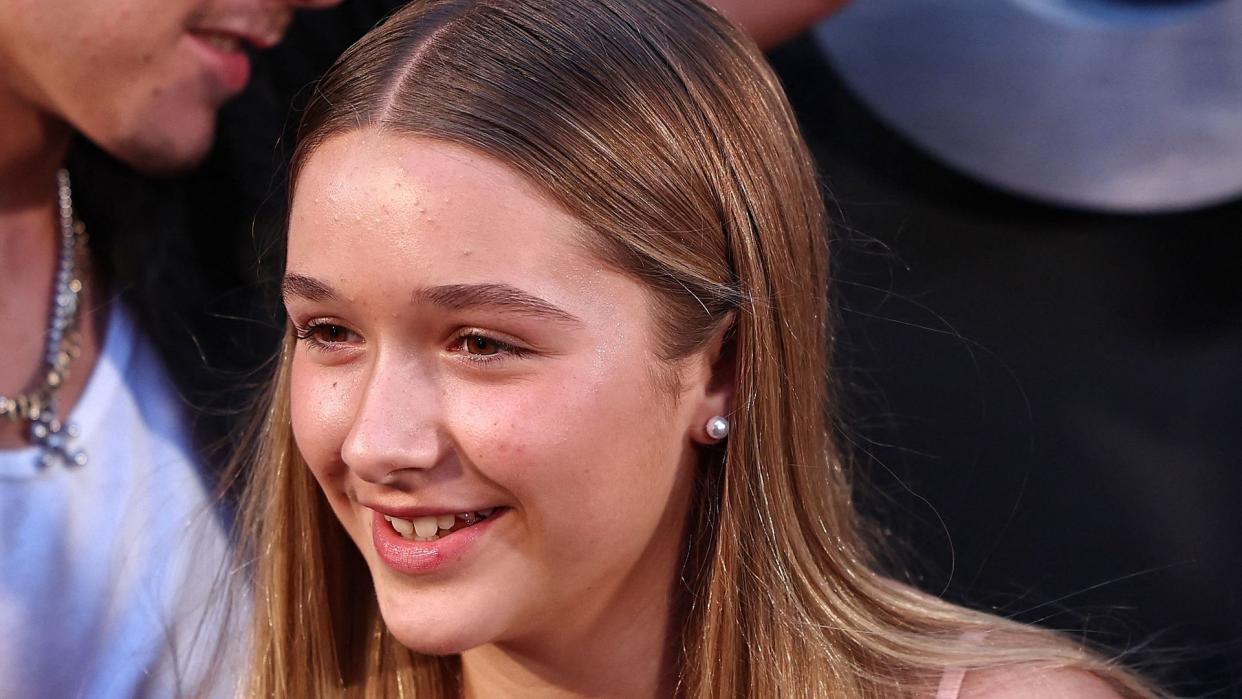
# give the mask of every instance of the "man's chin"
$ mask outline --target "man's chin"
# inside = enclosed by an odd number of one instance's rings
[[[215,128],[198,134],[166,134],[154,130],[117,141],[111,144],[98,144],[114,157],[145,174],[158,177],[174,176],[191,170],[205,159],[211,148]]]

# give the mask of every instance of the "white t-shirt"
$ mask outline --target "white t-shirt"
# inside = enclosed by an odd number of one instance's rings
[[[78,442],[91,459],[84,467],[38,467],[39,449],[0,450],[0,696],[34,698],[174,697],[189,693],[206,672],[220,678],[215,693],[231,694],[230,667],[207,667],[219,635],[218,617],[206,616],[209,597],[227,566],[228,541],[191,452],[183,407],[155,352],[119,304],[112,311],[100,357],[69,420],[82,430]]]

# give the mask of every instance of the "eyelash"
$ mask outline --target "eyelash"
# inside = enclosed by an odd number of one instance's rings
[[[319,351],[331,352],[340,350],[341,342],[325,342],[314,335],[317,331],[326,328],[334,328],[345,333],[353,332],[341,324],[320,320],[308,321],[304,326],[295,326],[295,336],[298,341],[306,342],[309,347]]]
[[[454,338],[452,345],[468,361],[483,364],[498,361],[502,361],[508,358],[520,358],[528,354],[527,350],[489,335],[477,329],[470,329],[462,332]],[[496,348],[496,352],[490,355],[479,355],[468,352],[465,348],[465,343],[474,339],[486,341]]]
[[[508,357],[518,358],[526,355],[528,350],[496,338],[476,329],[470,329],[461,333],[454,338],[451,346],[461,353],[468,361],[482,364],[503,360]],[[322,328],[334,328],[345,333],[353,332],[344,326],[333,322],[314,320],[300,326],[295,325],[295,337],[317,351],[333,352],[340,350],[341,342],[326,342],[316,337],[315,333]],[[471,340],[482,340],[495,347],[496,351],[489,355],[472,354],[465,349],[465,343]]]

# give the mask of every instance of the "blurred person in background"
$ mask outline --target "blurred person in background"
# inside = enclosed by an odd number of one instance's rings
[[[224,526],[211,505],[212,480],[193,441],[185,408],[128,300],[112,257],[111,234],[76,206],[90,178],[77,179],[67,164],[76,138],[144,173],[168,173],[189,168],[206,156],[212,142],[218,109],[250,80],[250,51],[276,45],[296,8],[332,5],[334,0],[150,0],[38,2],[4,0],[0,2],[0,321],[7,332],[0,374],[0,684],[7,697],[174,696],[205,679],[204,597],[227,554]],[[148,237],[131,240],[138,266],[158,264],[162,230],[145,228]],[[124,209],[134,200],[115,189],[101,209]],[[135,208],[135,218],[155,213]]]
[[[1242,467],[1242,235],[1242,3],[1009,0],[951,3],[932,0],[870,0],[854,4],[772,54],[831,195],[840,317],[836,358],[861,471],[870,482],[865,507],[900,539],[913,540],[915,583],[947,598],[1141,650],[1143,660],[1164,663],[1172,691],[1185,696],[1242,696]]]

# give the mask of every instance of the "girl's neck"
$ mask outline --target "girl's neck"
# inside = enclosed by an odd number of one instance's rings
[[[580,644],[558,648],[561,652],[531,654],[506,647],[490,645],[468,651],[462,658],[463,698],[470,699],[503,696],[512,698],[573,699],[584,697],[672,697],[676,679],[674,654],[664,647],[652,647],[650,652],[641,652],[604,630],[596,636]],[[662,646],[664,633],[660,633]]]

